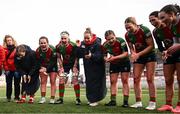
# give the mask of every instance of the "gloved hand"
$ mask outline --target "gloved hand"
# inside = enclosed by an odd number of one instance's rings
[[[23,75],[23,80],[25,84],[27,81],[26,75]]]
[[[31,76],[29,75],[27,76],[28,82],[29,84],[31,80]]]
[[[23,79],[24,83],[27,83],[25,82],[30,83],[31,79],[31,76],[29,75],[23,75]]]
[[[2,74],[2,69],[0,69],[0,77]]]

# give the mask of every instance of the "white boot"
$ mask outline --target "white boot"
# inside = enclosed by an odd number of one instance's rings
[[[96,102],[88,104],[93,107],[98,105],[98,103]]]
[[[55,99],[50,99],[49,103],[52,104],[56,103],[55,102]]]
[[[154,102],[150,101],[148,106],[145,108],[148,110],[155,110],[156,108],[156,102]]]
[[[42,104],[46,102],[45,96],[44,98],[43,96],[39,102],[39,104]]]
[[[136,108],[141,108],[142,106],[142,102],[140,101],[138,102],[137,102],[134,104],[129,107]]]

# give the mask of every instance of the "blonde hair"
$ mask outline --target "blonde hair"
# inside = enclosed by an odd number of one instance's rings
[[[17,43],[14,38],[10,35],[5,35],[4,39],[3,40],[3,47],[7,48],[7,40],[6,42],[7,38],[11,38],[13,42],[13,44],[16,48],[17,47]]]
[[[137,25],[137,23],[135,17],[128,17],[127,19],[126,17],[125,24],[127,23],[131,23],[135,25]]]
[[[63,35],[68,35],[69,37],[69,33],[67,31],[63,31],[59,34],[62,36]]]

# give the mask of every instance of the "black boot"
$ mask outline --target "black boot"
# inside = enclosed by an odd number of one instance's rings
[[[110,102],[105,104],[105,106],[116,106],[116,101],[111,100]]]
[[[81,101],[78,97],[76,100],[76,105],[81,105]]]
[[[124,101],[124,102],[122,106],[123,107],[125,107],[123,108],[129,107],[128,101]]]
[[[54,103],[57,104],[63,104],[63,100],[64,99],[60,98]]]

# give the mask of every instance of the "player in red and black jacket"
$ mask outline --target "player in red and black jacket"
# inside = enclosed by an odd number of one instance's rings
[[[38,65],[37,65],[39,68],[39,73],[41,81],[41,101],[40,99],[39,103],[42,104],[46,102],[45,95],[46,97],[46,87],[48,76],[50,77],[51,91],[51,93],[50,104],[54,104],[55,102],[55,98],[56,84],[57,68],[57,57],[55,48],[51,45],[49,45],[49,42],[47,37],[43,36],[41,37],[40,37],[39,41],[39,45],[40,45],[36,50],[36,54]]]
[[[119,73],[121,74],[121,80],[123,85],[123,89],[124,101],[122,107],[127,107],[129,106],[128,102],[129,94],[129,86],[128,79],[130,71],[130,61],[128,55],[128,49],[125,40],[119,37],[116,37],[114,31],[110,30],[109,30],[105,32],[105,37],[106,41],[104,42],[103,47],[105,56],[104,57],[105,61],[110,63],[110,73],[111,91],[111,101],[108,103],[104,105],[109,106],[116,106],[116,100],[117,88],[117,84]],[[109,57],[106,55],[110,55]]]
[[[166,67],[168,68],[164,69],[164,73],[166,84],[166,104],[162,106],[162,107],[157,110],[162,111],[170,110],[175,113],[180,113],[180,91],[178,94],[178,98],[177,105],[175,109],[173,109],[172,104],[172,100],[174,92],[174,87],[173,89],[174,81],[174,75],[175,71],[176,71],[179,88],[179,92],[180,90],[180,53],[180,14],[180,8],[178,5],[174,5],[170,4],[163,7],[160,11],[158,15],[159,19],[170,29],[173,35],[173,42],[170,47],[167,47],[167,50],[164,51],[164,58],[165,58],[167,62],[171,62],[172,63],[167,66],[166,64]],[[169,70],[166,70],[167,69]]]
[[[146,67],[146,71],[145,76],[146,76],[149,89],[149,95],[150,99],[149,104],[146,108],[148,110],[154,110],[156,107],[156,90],[154,82],[154,75],[155,71],[156,59],[154,49],[154,44],[152,36],[150,30],[146,27],[142,25],[137,25],[136,21],[134,17],[128,17],[125,21],[125,27],[127,31],[127,32],[125,35],[125,37],[131,52],[131,58],[130,58],[133,63],[134,82],[134,87],[136,99],[136,103],[133,105],[130,106],[134,108],[142,107],[141,97],[142,99],[141,92],[141,87],[140,83],[141,79],[141,75],[144,70],[145,66]]]
[[[57,46],[56,47],[57,57],[59,64],[59,71],[58,69],[59,77],[59,99],[55,102],[58,104],[62,104],[63,102],[64,93],[65,89],[65,82],[67,81],[66,78],[68,79],[67,75],[69,74],[70,70],[72,70],[72,82],[74,85],[74,89],[76,97],[76,105],[80,105],[81,104],[80,97],[80,85],[78,81],[79,70],[79,66],[78,59],[76,55],[77,45],[71,41],[70,42],[69,33],[66,31],[62,31],[60,35],[61,35],[61,40]]]
[[[5,59],[5,53],[4,49],[0,44],[0,77],[2,75],[2,71],[3,63]]]
[[[15,102],[19,100],[20,98],[19,99],[20,91],[20,84],[21,78],[19,74],[16,70],[14,62],[14,57],[16,52],[16,48],[17,44],[13,37],[9,35],[5,35],[5,37],[3,41],[3,45],[5,53],[5,59],[3,65],[5,71],[6,83],[6,93],[7,101],[10,102],[11,100],[12,91],[13,85],[12,87],[13,81],[14,79],[14,96],[15,96],[14,98]]]

